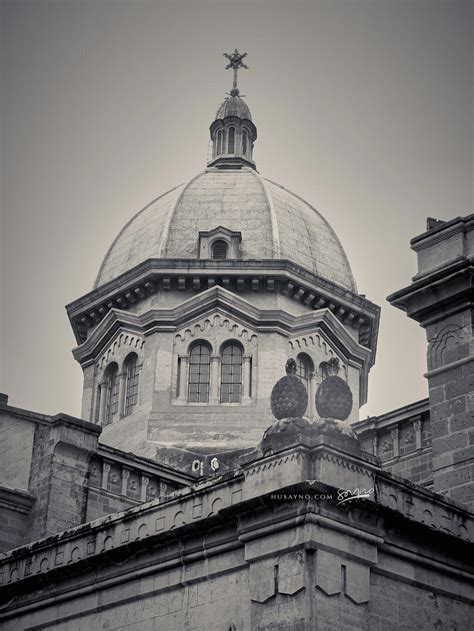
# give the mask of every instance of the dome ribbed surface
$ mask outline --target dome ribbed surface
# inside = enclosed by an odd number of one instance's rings
[[[190,181],[187,185],[176,187],[155,200],[131,219],[121,231],[107,253],[95,283],[96,288],[150,258],[197,258],[199,254],[199,231],[208,231],[220,226],[242,233],[241,259],[288,259],[325,279],[356,292],[356,287],[348,261],[339,240],[326,220],[306,202],[282,187],[263,178],[252,169],[224,170],[210,168]]]
[[[230,96],[224,100],[217,111],[215,118],[218,119],[223,119],[230,116],[235,116],[244,119],[252,120],[251,114],[248,106],[243,99],[238,96]]]

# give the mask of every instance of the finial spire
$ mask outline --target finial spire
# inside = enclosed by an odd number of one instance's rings
[[[233,53],[230,54],[224,53],[224,56],[229,60],[229,64],[225,67],[228,69],[233,68],[233,87],[231,91],[231,96],[239,96],[239,91],[237,87],[238,75],[238,70],[242,68],[248,69],[248,66],[242,61],[247,55],[247,53],[239,53],[238,49],[235,49]]]

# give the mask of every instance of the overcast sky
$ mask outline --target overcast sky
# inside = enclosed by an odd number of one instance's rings
[[[76,343],[63,306],[89,291],[109,244],[126,221],[154,197],[200,172],[206,164],[209,124],[232,82],[222,54],[237,48],[248,52],[249,70],[241,72],[240,85],[259,131],[254,156],[260,173],[304,197],[328,219],[344,245],[361,293],[382,307],[377,360],[369,381],[369,402],[361,411],[361,417],[385,412],[427,396],[424,330],[386,302],[386,295],[407,285],[416,271],[415,256],[409,248],[409,239],[425,230],[426,216],[447,219],[473,211],[473,160],[472,3],[453,0],[203,1],[20,0],[2,2],[2,136],[1,140],[2,266],[2,370],[0,389],[9,394],[11,404],[47,413],[80,414],[82,372],[70,353]]]

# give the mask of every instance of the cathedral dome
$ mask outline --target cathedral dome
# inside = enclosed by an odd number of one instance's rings
[[[356,285],[345,253],[334,231],[322,215],[309,204],[283,187],[264,178],[251,167],[244,166],[237,169],[208,168],[185,185],[180,185],[154,200],[130,220],[116,238],[105,257],[95,283],[97,287],[121,275],[149,258],[182,259],[200,259],[199,232],[215,230],[219,226],[241,234],[239,259],[244,260],[287,259],[323,278],[355,292]]]
[[[248,106],[241,97],[237,85],[237,70],[248,67],[242,61],[247,54],[236,51],[225,55],[234,74],[233,86],[228,96],[219,108],[210,128],[212,154],[206,170],[184,185],[180,185],[154,200],[127,223],[111,246],[101,266],[95,288],[117,277],[150,258],[175,259],[190,259],[227,258],[245,260],[285,259],[297,264],[322,278],[352,291],[356,291],[356,285],[345,253],[336,235],[326,220],[309,204],[283,187],[263,178],[256,170],[253,153],[257,132]],[[222,250],[217,257],[212,250],[215,241]],[[201,237],[208,240],[203,248]]]

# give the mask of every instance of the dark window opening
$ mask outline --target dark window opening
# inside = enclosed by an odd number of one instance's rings
[[[228,250],[228,244],[222,240],[217,240],[212,246],[212,259],[223,260],[227,258]]]
[[[230,127],[228,131],[228,152],[229,154],[234,153],[235,149],[235,129],[234,127]]]

